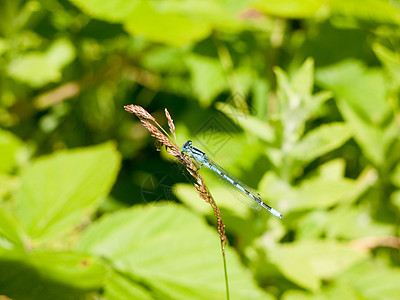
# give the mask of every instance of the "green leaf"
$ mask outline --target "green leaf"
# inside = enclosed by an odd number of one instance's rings
[[[398,163],[395,168],[392,174],[392,181],[396,186],[400,187],[400,163]]]
[[[310,209],[315,208],[327,208],[337,204],[349,198],[354,197],[354,192],[357,191],[357,182],[353,180],[344,178],[339,179],[322,177],[314,177],[304,181],[297,187],[292,187],[285,182],[281,180],[275,175],[268,171],[260,183],[260,190],[264,198],[271,202],[272,206],[280,211],[286,212]]]
[[[387,86],[385,77],[380,69],[367,69],[361,62],[354,60],[348,60],[339,63],[333,66],[329,66],[318,70],[316,76],[317,81],[321,86],[334,92],[336,98],[345,100],[355,110],[368,119],[370,123],[381,123],[389,108],[386,96],[387,92]]]
[[[346,165],[346,161],[342,158],[338,158],[329,161],[319,166],[318,170],[318,174],[322,177],[333,179],[339,179],[343,177],[344,177],[345,173]]]
[[[395,86],[397,89],[400,85],[400,57],[399,53],[395,52],[392,51],[382,45],[378,43],[374,43],[373,48],[374,52],[385,68],[388,72],[395,84]]]
[[[297,290],[289,290],[283,294],[282,299],[287,300],[319,300],[326,299],[333,300],[337,299],[356,300],[360,300],[360,296],[357,292],[351,285],[352,284],[341,282],[333,281],[328,283],[330,285],[323,286],[320,292],[313,293]]]
[[[13,251],[3,252],[0,258],[0,285],[2,288],[2,292],[15,299],[80,299],[86,294],[100,289],[104,283],[108,270],[107,266],[97,258],[88,255],[69,252],[35,252],[28,254],[15,249]]]
[[[22,245],[23,243],[24,236],[23,234],[23,230],[21,229],[17,219],[14,217],[10,211],[10,209],[6,209],[6,207],[2,206],[0,206],[0,236],[1,236],[5,237],[8,241],[13,243],[15,244]]]
[[[181,46],[207,37],[211,33],[212,27],[206,22],[202,23],[197,21],[190,16],[178,13],[165,7],[159,8],[157,4],[151,2],[139,1],[129,16],[129,19],[124,20],[127,31],[134,35],[144,36],[143,37],[152,41],[164,43],[174,46]]]
[[[122,272],[138,283],[142,283],[160,298],[185,299],[225,299],[225,287],[221,255],[220,242],[215,228],[208,227],[203,220],[179,206],[167,205],[160,207],[138,207],[115,213],[100,220],[89,228],[79,244],[78,249],[103,257],[109,260],[118,272]],[[248,272],[240,264],[237,256],[228,248],[227,255],[228,273],[230,288],[230,293],[240,299],[265,299],[267,295],[257,288]]]
[[[392,204],[396,206],[398,210],[399,209],[400,211],[400,192],[399,190],[391,194],[391,200]]]
[[[276,75],[278,88],[277,93],[280,104],[279,107],[280,119],[283,129],[282,144],[283,152],[290,152],[296,141],[300,139],[304,131],[305,124],[318,110],[325,101],[331,97],[330,93],[323,91],[316,94],[312,95],[313,86],[314,82],[313,69],[314,64],[312,59],[307,59],[300,68],[295,71],[293,75],[290,78],[284,71],[277,67],[273,68]]]
[[[17,214],[26,233],[36,242],[41,242],[66,232],[79,223],[84,217],[93,212],[102,200],[108,193],[115,179],[119,166],[119,155],[113,144],[110,143],[84,149],[64,151],[39,159],[24,170],[21,181],[21,186],[17,194],[18,205]]]
[[[60,81],[62,78],[62,68],[71,62],[75,57],[75,50],[71,42],[67,40],[59,40],[54,42],[48,50],[44,53],[38,52],[32,52],[16,58],[9,63],[7,70],[10,76],[15,79],[28,84],[35,89],[43,86],[48,83]]]
[[[289,205],[293,210],[298,210],[310,208],[319,208],[332,206],[346,199],[354,190],[356,186],[356,182],[354,180],[343,178],[341,180],[335,179],[334,180],[320,177],[316,177],[308,180],[303,181],[301,185],[297,188],[295,190],[294,198],[290,198]]]
[[[205,57],[197,55],[193,55],[187,58],[187,63],[189,70],[191,74],[191,83],[195,94],[199,99],[204,106],[208,106],[211,102],[216,96],[227,88],[227,82],[221,65],[218,60]]]
[[[357,265],[340,275],[340,280],[347,283],[351,284],[356,291],[360,294],[360,298],[365,299],[385,299],[392,300],[398,299],[400,292],[400,285],[398,284],[400,280],[400,270],[386,266],[385,265],[370,261],[365,262]]]
[[[149,2],[143,1],[134,1],[122,0],[110,3],[98,0],[91,0],[87,1],[77,0],[72,0],[72,2],[88,14],[94,17],[111,22],[118,22],[123,24],[128,32],[135,36],[140,36],[152,41],[164,43],[173,46],[183,46],[205,38],[211,34],[213,28],[217,28],[235,30],[240,30],[244,25],[244,21],[236,16],[242,7],[239,5],[227,7],[225,3],[214,1],[164,1],[160,2],[154,1]]]
[[[367,0],[363,1],[357,0],[349,0],[344,2],[340,0],[329,0],[332,16],[339,16],[343,18],[347,23],[354,19],[354,22],[362,24],[367,22],[375,25],[379,24],[383,24],[400,25],[400,16],[399,18],[400,11],[397,5],[393,3],[387,1],[373,0]]]
[[[11,133],[0,129],[0,172],[7,172],[11,170],[16,166],[17,158],[17,153],[22,145],[21,141]]]
[[[262,140],[270,143],[274,142],[275,138],[275,134],[273,128],[269,124],[254,117],[246,114],[236,109],[232,106],[226,103],[218,103],[216,106],[218,110],[222,111],[238,125],[242,128],[247,132],[253,134]]]
[[[0,174],[0,199],[13,191],[19,186],[19,182],[18,177],[6,175],[4,174]]]
[[[323,125],[307,133],[294,147],[291,153],[292,156],[296,159],[303,162],[309,162],[341,146],[351,137],[352,133],[351,128],[347,124],[343,123],[332,123]]]
[[[362,205],[354,208],[348,206],[340,207],[330,212],[330,213],[325,220],[326,224],[326,236],[330,238],[345,239],[356,239],[374,236],[385,236],[390,235],[393,229],[393,225],[376,222],[371,216],[368,206]]]
[[[308,241],[285,244],[269,249],[268,254],[271,259],[286,277],[301,286],[310,290],[315,291],[319,289],[321,284],[321,279],[332,279],[338,274],[357,262],[367,258],[367,253],[355,249],[346,244],[332,241]]]
[[[308,58],[294,74],[291,80],[291,84],[294,90],[298,93],[303,96],[311,95],[313,90],[314,84],[314,61],[312,58]]]
[[[365,156],[370,160],[377,166],[381,166],[385,161],[385,146],[384,137],[381,129],[364,121],[354,110],[346,101],[338,100],[337,103],[340,110],[344,118],[353,129],[352,131],[355,139],[362,149]]]
[[[306,18],[326,16],[329,11],[329,8],[324,1],[312,0],[275,0],[264,1],[260,0],[254,1],[254,6],[259,9],[268,14],[275,15],[280,17],[289,18]]]
[[[104,287],[105,293],[104,295],[106,299],[114,299],[127,300],[134,299],[149,300],[153,300],[154,298],[151,292],[148,291],[138,283],[123,274],[117,272],[113,271],[109,277]]]

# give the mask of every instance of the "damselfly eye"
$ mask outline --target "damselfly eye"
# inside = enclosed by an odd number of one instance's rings
[[[190,140],[189,140],[183,145],[182,149],[185,150],[186,150],[192,145],[192,141]]]

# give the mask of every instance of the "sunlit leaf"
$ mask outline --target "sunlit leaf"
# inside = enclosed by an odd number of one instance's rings
[[[302,95],[311,95],[313,90],[314,84],[314,63],[313,59],[309,58],[299,67],[301,68],[297,69],[293,76],[291,80],[293,89],[297,92]]]
[[[165,206],[153,207],[139,207],[119,212],[102,219],[91,227],[81,241],[78,250],[85,251],[107,258],[117,270],[129,276],[129,278],[148,287],[155,293],[165,298],[182,299],[203,299],[207,298],[220,299],[225,299],[225,288],[220,243],[215,229],[209,227],[195,215],[178,206],[165,204]],[[230,291],[235,298],[242,299],[263,299],[268,296],[257,288],[249,275],[240,264],[234,252],[229,249],[227,255]]]
[[[18,150],[22,145],[21,141],[15,136],[9,132],[0,129],[0,172],[7,172],[16,166],[17,158],[17,154]]]
[[[227,88],[227,83],[225,75],[221,65],[218,60],[205,57],[197,56],[192,56],[187,59],[188,67],[190,71],[191,75],[191,81],[194,92],[199,98],[200,102],[204,105],[209,105],[212,100],[220,93]]]
[[[17,195],[18,203],[19,204],[17,214],[24,229],[30,237],[38,242],[58,235],[69,230],[95,209],[107,194],[116,176],[119,165],[119,156],[113,144],[105,144],[96,147],[60,152],[38,160],[24,170],[21,181],[21,186]]]
[[[15,176],[11,176],[4,174],[0,174],[0,199],[6,195],[10,193],[15,190],[18,186],[19,185],[19,181],[17,177]]]
[[[330,124],[323,125],[307,133],[295,146],[292,151],[291,155],[295,157],[298,160],[306,162],[309,162],[316,158],[325,154],[339,147],[344,143],[350,138],[352,134],[352,130],[347,124],[343,123],[332,123]]]
[[[327,14],[328,8],[323,1],[313,0],[308,0],[304,1],[298,0],[289,0],[279,1],[275,0],[269,1],[264,1],[258,0],[254,2],[255,7],[269,14],[270,14],[282,17],[295,18],[307,18],[312,17],[323,16]]]
[[[129,278],[129,276],[125,276],[122,274],[113,271],[109,277],[105,285],[105,297],[108,299],[119,299],[123,300],[135,299],[150,300],[154,299],[153,294],[140,285],[140,284]]]
[[[226,103],[220,103],[222,104],[217,104],[217,108],[223,112],[229,117],[236,123],[249,133],[253,134],[264,141],[272,143],[275,138],[275,134],[272,127],[267,123],[260,120],[252,116],[246,114]]]
[[[241,30],[244,26],[244,20],[239,19],[236,14],[240,13],[241,6],[233,7],[231,4],[227,10],[225,4],[215,1],[173,1],[151,2],[121,0],[113,3],[107,3],[97,0],[84,1],[80,0],[72,0],[76,5],[93,17],[112,22],[117,22],[123,24],[128,32],[136,36],[140,36],[148,40],[159,42],[174,46],[183,46],[194,42],[204,38],[210,35],[213,28],[217,28],[235,30]]]
[[[356,21],[362,24],[368,22],[374,25],[377,24],[387,24],[396,25],[400,24],[400,20],[399,15],[400,11],[398,7],[393,3],[385,1],[375,0],[370,0],[362,1],[362,6],[360,0],[350,0],[344,2],[340,0],[329,0],[331,11],[333,16],[338,16],[342,17],[344,22],[352,20]]]
[[[28,254],[21,251],[15,251],[3,252],[0,258],[0,285],[2,288],[2,292],[16,299],[80,299],[86,294],[100,289],[107,275],[108,269],[106,265],[100,260],[94,257],[88,255],[69,252],[54,252],[46,251],[36,252]]]
[[[32,87],[37,88],[51,82],[56,82],[62,79],[62,68],[71,62],[75,56],[75,49],[69,40],[59,40],[54,42],[48,50],[42,53],[38,52],[27,53],[12,60],[8,66],[7,70],[10,76],[15,79],[28,84]]]
[[[400,187],[400,163],[398,163],[395,168],[393,172],[392,179],[393,183],[397,186]]]
[[[396,86],[397,88],[400,84],[400,57],[399,53],[394,52],[382,45],[378,43],[374,43],[373,48],[374,52],[382,63],[383,65],[388,71]]]
[[[12,243],[22,245],[24,236],[17,219],[13,216],[12,212],[4,206],[0,206],[0,236],[2,236]]]
[[[353,194],[358,184],[353,180],[344,178],[338,179],[333,179],[322,177],[314,177],[304,181],[297,187],[292,187],[269,172],[263,178],[260,185],[260,190],[265,198],[272,202],[272,206],[280,211],[285,212],[318,208],[327,208],[337,204],[345,200],[349,197],[353,197]]]
[[[365,116],[370,123],[377,123],[381,122],[389,108],[386,99],[387,87],[386,80],[381,70],[377,69],[370,69],[365,67],[360,61],[352,60],[348,60],[339,63],[335,65],[319,69],[316,74],[316,80],[321,86],[334,92],[336,98],[344,100],[358,112]]]
[[[366,262],[355,266],[341,275],[340,280],[351,285],[364,299],[397,299],[400,292],[400,287],[398,283],[400,279],[400,271],[397,269],[391,268],[382,264],[379,264],[372,261],[368,261]]]
[[[377,165],[382,165],[385,160],[385,146],[383,134],[380,128],[366,122],[362,119],[346,101],[342,101],[338,100],[338,106],[345,119],[352,128],[352,131],[355,139],[363,150],[365,156]]]
[[[182,46],[196,40],[199,40],[208,36],[211,32],[211,24],[198,22],[189,16],[164,8],[158,8],[155,3],[139,1],[135,7],[129,15],[129,19],[124,20],[125,26],[128,31],[133,34],[138,35],[150,40],[164,43],[176,46]]]
[[[347,244],[331,241],[321,241],[311,241],[297,242],[274,247],[268,250],[268,255],[286,277],[302,287],[315,291],[319,289],[322,279],[330,279],[357,262],[367,258],[367,253],[352,248]]]
[[[342,158],[338,158],[329,161],[319,166],[318,171],[319,175],[323,177],[334,179],[338,179],[344,177],[345,173],[346,163],[344,159]]]
[[[326,233],[327,237],[334,238],[354,239],[372,236],[383,236],[390,235],[393,227],[390,225],[377,222],[371,218],[370,214],[364,205],[358,208],[346,207],[336,209],[330,212],[326,219]]]

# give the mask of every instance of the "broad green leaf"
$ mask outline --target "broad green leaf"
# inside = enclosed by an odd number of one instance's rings
[[[323,286],[320,292],[313,293],[297,290],[289,290],[283,294],[281,300],[334,300],[338,299],[355,300],[359,300],[360,296],[354,288],[350,284],[342,282],[333,281],[328,284],[330,285]]]
[[[29,253],[28,254],[18,250],[3,252],[0,258],[0,283],[2,293],[5,293],[11,297],[17,299],[80,299],[86,294],[100,289],[104,283],[108,270],[107,266],[99,259],[88,255],[69,252],[54,252],[46,251]]]
[[[223,112],[237,124],[245,130],[250,133],[267,142],[272,143],[275,139],[275,134],[273,128],[269,124],[258,119],[252,116],[246,114],[238,110],[232,106],[227,103],[217,103],[216,108]]]
[[[131,34],[141,36],[152,41],[164,43],[174,46],[182,46],[189,43],[206,37],[211,33],[212,27],[207,23],[199,22],[187,15],[178,13],[172,10],[157,7],[154,2],[149,2],[139,1],[134,9],[129,16],[129,19],[125,19],[124,22],[126,28]]]
[[[254,70],[249,67],[241,67],[234,69],[231,76],[232,76],[234,81],[235,93],[237,93],[241,95],[245,98],[248,94],[254,81],[257,79],[257,75],[254,71]]]
[[[353,267],[347,271],[340,275],[340,280],[351,285],[363,299],[385,299],[392,300],[398,299],[400,292],[400,285],[398,284],[400,280],[400,272],[398,268],[393,268],[371,261],[366,261]]]
[[[16,219],[12,214],[9,209],[7,210],[5,206],[0,206],[0,236],[4,237],[9,241],[15,244],[22,245],[24,236],[23,237],[23,232],[20,227]]]
[[[304,181],[297,187],[292,187],[285,182],[281,180],[270,172],[262,178],[260,185],[260,190],[264,198],[271,202],[271,205],[279,211],[284,212],[303,210],[315,208],[327,208],[335,205],[349,198],[354,197],[353,193],[357,190],[357,182],[353,180],[344,178],[338,179],[334,179],[322,177],[314,177]]]
[[[215,229],[209,227],[195,215],[176,205],[167,205],[158,207],[136,207],[124,211],[118,212],[101,219],[89,228],[79,244],[78,249],[95,255],[104,257],[111,262],[115,269],[127,275],[133,280],[146,286],[160,298],[185,299],[225,299],[225,287],[221,255],[220,242]],[[262,292],[254,283],[250,275],[240,264],[236,255],[228,248],[227,255],[228,273],[231,296],[236,299],[265,299],[268,295]]]
[[[395,168],[392,174],[392,182],[398,187],[400,187],[400,163],[398,163]]]
[[[178,184],[174,186],[174,194],[185,204],[190,207],[194,210],[203,214],[212,214],[212,209],[210,205],[200,198],[198,194],[192,185],[188,184]],[[228,190],[223,187],[215,188],[209,188],[212,195],[218,206],[222,209],[226,209],[238,216],[244,217],[248,217],[249,213],[249,208],[238,202],[234,198],[234,197]]]
[[[105,292],[104,296],[108,299],[114,299],[127,300],[134,299],[149,300],[153,300],[154,298],[152,293],[148,291],[138,283],[123,274],[114,271],[113,270],[108,278],[106,283],[104,287]]]
[[[253,83],[252,93],[253,109],[253,113],[258,119],[262,120],[266,119],[268,111],[270,91],[270,85],[268,81],[263,78],[257,78]]]
[[[253,5],[257,8],[268,14],[276,15],[277,16],[287,18],[308,18],[326,16],[329,11],[329,7],[328,7],[326,2],[317,0],[307,0],[303,1],[299,0],[280,0],[282,1],[274,0],[265,1],[259,0],[255,0]]]
[[[320,279],[310,264],[307,260],[304,254],[299,251],[292,251],[287,244],[286,248],[278,247],[268,252],[268,256],[272,263],[274,263],[284,275],[288,279],[293,282],[302,287],[314,291],[320,290]]]
[[[18,204],[17,215],[26,233],[36,242],[41,242],[66,232],[79,223],[83,218],[93,212],[108,192],[115,179],[119,165],[119,155],[112,143],[81,149],[64,151],[39,159],[24,170],[21,181],[21,185],[17,195]]]
[[[354,180],[343,178],[339,180],[334,178],[334,180],[320,177],[316,177],[308,180],[303,181],[299,187],[295,189],[295,197],[290,199],[289,202],[291,209],[298,210],[309,208],[324,207],[330,207],[346,199],[353,192],[356,187],[356,183]]]
[[[396,87],[400,87],[400,57],[399,53],[391,51],[391,50],[382,45],[376,42],[373,46],[374,53],[375,53],[382,64],[388,72],[394,82]]]
[[[317,210],[309,213],[300,218],[297,224],[297,230],[296,234],[297,240],[307,240],[316,239],[320,237],[324,232],[326,225],[327,219],[329,215],[328,212],[324,211]]]
[[[330,212],[330,213],[325,220],[326,224],[326,236],[330,238],[343,239],[355,239],[373,236],[383,236],[390,235],[393,229],[392,225],[380,223],[373,220],[367,207],[363,205],[355,208],[346,206],[338,208]]]
[[[400,211],[400,190],[395,191],[397,192],[392,193],[391,197],[391,201],[393,205],[395,205]]]
[[[386,97],[387,91],[386,79],[381,69],[367,69],[360,61],[352,60],[346,60],[335,65],[319,69],[316,74],[316,80],[321,86],[334,92],[336,98],[345,100],[356,111],[367,118],[370,123],[381,123],[389,108]]]
[[[317,169],[318,174],[322,177],[333,179],[339,179],[345,176],[346,161],[342,158],[338,158],[329,161],[319,166],[318,171]]]
[[[333,241],[321,241],[308,241],[285,244],[268,249],[268,255],[274,264],[276,264],[283,274],[290,280],[303,287],[313,291],[319,290],[322,279],[332,279],[338,274],[357,262],[363,260],[368,257],[365,252],[355,249],[346,244]]]
[[[202,214],[207,214],[211,208],[209,204],[208,204],[200,198],[198,194],[194,188],[193,185],[189,184],[176,184],[173,189],[174,193],[178,198],[181,201],[186,205],[195,211],[196,211]]]
[[[345,1],[337,0],[330,0],[329,2],[332,16],[339,16],[348,22],[351,20],[358,21],[359,24],[370,23],[374,25],[381,24],[400,25],[400,10],[396,4],[389,1],[371,0],[359,1],[361,0],[351,0]]]
[[[330,16],[333,17],[341,17],[343,21],[352,22],[351,24],[363,23],[368,22],[374,24],[387,24],[396,25],[400,24],[399,10],[397,6],[385,1],[373,0],[362,1],[358,0],[350,0],[345,2],[338,0],[323,1],[317,0],[308,0],[304,1],[298,0],[287,0],[281,1],[273,0],[267,1],[255,0],[253,5],[257,8],[267,13],[281,17],[288,18],[321,18]]]
[[[18,150],[22,145],[21,141],[11,133],[0,129],[0,172],[7,172],[11,170],[16,166],[17,158],[17,154]]]
[[[187,64],[191,74],[191,82],[195,95],[199,98],[200,102],[203,106],[208,106],[211,102],[216,96],[227,88],[227,82],[221,65],[218,60],[200,56],[196,55],[197,56],[193,55],[187,58]]]
[[[293,89],[301,95],[305,96],[307,95],[311,95],[313,90],[314,84],[314,61],[312,58],[308,58],[301,66],[293,75],[291,80]]]
[[[7,40],[3,38],[0,38],[0,55],[1,55],[7,51],[9,47]]]
[[[325,101],[331,97],[331,93],[323,91],[312,96],[312,91],[314,82],[313,69],[313,59],[307,59],[294,73],[290,78],[284,71],[277,67],[274,68],[277,80],[278,89],[277,94],[279,102],[279,117],[283,128],[282,139],[282,150],[286,153],[291,151],[296,142],[303,134],[306,122],[314,115]]]
[[[14,176],[10,176],[5,174],[0,174],[0,201],[1,199],[1,198],[10,193],[17,188],[19,184],[19,180],[18,178]]]
[[[352,133],[351,128],[347,124],[343,123],[332,123],[323,125],[309,132],[296,144],[291,153],[294,158],[300,161],[309,162],[341,146],[351,137]]]
[[[211,34],[213,28],[220,28],[223,30],[240,30],[245,27],[244,20],[237,17],[242,7],[238,5],[227,7],[225,3],[210,0],[208,1],[152,1],[148,2],[144,1],[135,1],[121,0],[110,3],[98,0],[90,0],[88,1],[76,0],[71,1],[88,14],[94,17],[111,22],[117,22],[123,24],[128,32],[136,36],[140,36],[152,41],[164,43],[173,46],[183,46],[207,37]]]
[[[35,89],[43,86],[48,83],[60,81],[62,78],[62,68],[71,62],[75,56],[75,50],[72,44],[67,40],[58,40],[53,43],[47,51],[42,53],[38,52],[34,52],[23,55],[12,60],[8,66],[7,70],[10,76],[15,79],[28,84]]]
[[[383,134],[381,129],[364,121],[354,110],[347,102],[342,100],[338,100],[337,103],[340,110],[344,118],[352,128],[352,131],[355,139],[363,150],[365,156],[372,161],[375,165],[380,166],[384,163],[385,159],[385,146]]]

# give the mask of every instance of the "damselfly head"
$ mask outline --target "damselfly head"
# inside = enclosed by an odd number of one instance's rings
[[[189,140],[183,145],[182,150],[183,152],[187,152],[191,146],[192,145],[192,141],[190,140]]]

